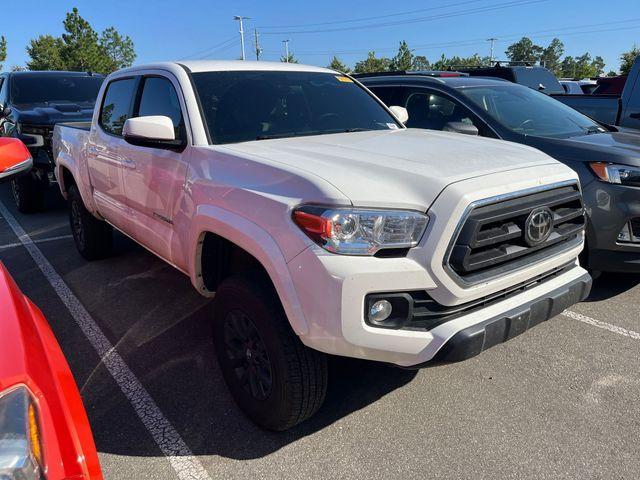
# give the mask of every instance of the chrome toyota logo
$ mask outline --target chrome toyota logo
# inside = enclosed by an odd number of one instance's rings
[[[543,207],[532,211],[525,222],[525,240],[530,246],[534,246],[544,242],[549,238],[553,228],[553,214],[550,209]]]

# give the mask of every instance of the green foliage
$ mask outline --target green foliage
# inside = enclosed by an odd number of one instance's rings
[[[395,57],[392,58],[389,65],[389,70],[396,71],[407,71],[412,70],[413,66],[413,60],[414,58],[412,53],[408,46],[407,42],[403,40],[400,43],[399,47],[398,52]]]
[[[578,57],[567,56],[563,60],[560,66],[560,77],[580,79],[599,76],[603,73],[605,64],[601,56],[597,56],[593,60],[588,52]]]
[[[5,37],[4,36],[0,36],[0,70],[2,70],[2,65],[3,63],[6,59],[6,46],[7,46]]]
[[[505,52],[508,59],[513,62],[529,62],[534,63],[538,61],[544,50],[543,48],[533,43],[532,40],[527,37],[522,37],[519,41],[509,46]]]
[[[608,77],[614,77],[618,76],[618,73],[615,71],[612,70],[610,71],[605,75]]]
[[[294,63],[296,64],[300,62],[295,58],[293,53],[289,53],[289,55],[288,56],[282,55],[280,59],[281,62],[290,63]]]
[[[490,61],[489,57],[482,57],[477,54],[475,54],[469,57],[463,57],[455,56],[448,58],[443,54],[442,54],[440,59],[431,66],[435,70],[442,70],[453,69],[463,67],[467,67],[486,66],[490,65]]]
[[[640,56],[640,49],[634,44],[631,50],[623,53],[620,57],[621,64],[620,67],[620,74],[629,74],[634,62],[636,57]]]
[[[61,57],[61,51],[64,44],[62,39],[54,37],[50,35],[42,35],[36,39],[32,39],[26,49],[30,59],[27,63],[28,70],[64,70],[66,66]]]
[[[329,69],[331,69],[344,73],[350,73],[350,68],[336,57],[335,55],[332,60],[328,66]]]
[[[63,24],[65,32],[61,37],[54,37],[50,35],[43,35],[31,41],[27,49],[30,59],[27,63],[27,67],[32,70],[58,70],[89,71],[108,74],[120,68],[130,66],[136,58],[133,42],[128,36],[121,36],[114,27],[107,28],[99,35],[91,26],[89,22],[80,16],[77,7],[67,14]]]
[[[548,46],[542,50],[540,57],[540,63],[545,67],[551,71],[557,76],[561,73],[561,60],[564,53],[564,45],[558,38],[554,38]]]
[[[427,56],[417,55],[413,57],[413,70],[428,70],[431,68],[431,64],[426,57]]]
[[[370,51],[366,59],[356,63],[354,70],[355,73],[372,73],[377,72],[388,71],[391,60],[387,58],[382,57],[380,58],[376,57],[374,51]]]

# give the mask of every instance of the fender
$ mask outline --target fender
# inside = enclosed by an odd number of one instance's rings
[[[97,209],[93,197],[88,175],[83,175],[79,164],[69,152],[59,151],[55,161],[55,175],[58,181],[62,196],[66,199],[68,198],[67,186],[64,181],[63,168],[65,168],[70,172],[74,179],[84,204],[88,211],[98,218],[102,219],[97,213]]]
[[[204,286],[201,270],[201,252],[202,242],[206,233],[213,233],[230,241],[256,258],[265,269],[274,285],[291,326],[298,336],[308,334],[308,325],[299,301],[284,255],[271,235],[256,224],[230,211],[215,206],[203,205],[197,207],[195,215],[192,219],[188,242],[189,248],[189,258],[193,259],[190,275],[192,283],[201,294],[208,296],[213,295]]]

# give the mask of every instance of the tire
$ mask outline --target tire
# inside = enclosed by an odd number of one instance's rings
[[[327,360],[326,355],[304,346],[291,328],[276,293],[268,280],[262,279],[258,276],[244,275],[227,278],[217,289],[214,304],[214,344],[223,376],[234,399],[244,413],[259,426],[269,430],[284,431],[313,416],[325,400],[327,384]]]
[[[113,230],[111,226],[95,217],[86,209],[76,185],[70,187],[68,192],[69,202],[69,213],[70,225],[75,244],[80,254],[87,260],[91,261],[106,258],[111,254],[113,242]]]
[[[11,183],[11,189],[18,211],[22,213],[33,213],[43,209],[44,201],[44,190],[41,184],[35,179],[31,173],[28,173],[12,180]]]

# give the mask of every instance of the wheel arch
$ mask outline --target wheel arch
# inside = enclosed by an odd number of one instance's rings
[[[238,270],[226,269],[229,265],[240,266],[241,272],[243,267],[251,267],[251,263],[255,261],[255,267],[264,272],[274,288],[293,329],[300,336],[308,332],[308,326],[289,271],[285,257],[274,239],[269,233],[253,222],[232,212],[213,206],[198,207],[196,214],[192,220],[190,258],[192,259],[191,280],[196,289],[204,296],[214,296],[216,285],[228,274],[238,273]],[[205,269],[214,268],[213,272]],[[225,259],[231,263],[224,264]]]

